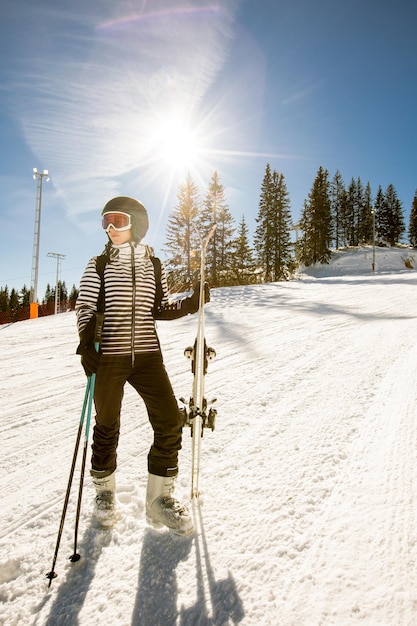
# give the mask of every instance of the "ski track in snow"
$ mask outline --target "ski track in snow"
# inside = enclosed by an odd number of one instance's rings
[[[417,623],[416,510],[415,506],[417,370],[416,273],[315,279],[213,290],[206,312],[206,338],[218,353],[205,378],[207,399],[218,398],[216,431],[206,431],[202,442],[201,502],[192,506],[197,536],[183,540],[145,526],[146,458],[152,435],[143,405],[131,389],[126,387],[119,452],[118,485],[119,521],[112,531],[97,530],[91,518],[93,489],[86,475],[78,541],[79,562],[71,564],[78,474],[77,470],[56,566],[57,577],[49,588],[45,575],[51,566],[85,388],[76,348],[75,314],[71,313],[18,323],[1,330],[0,338],[5,369],[0,384],[2,403],[1,433],[3,444],[1,486],[0,573],[1,625],[94,625],[109,622],[123,626],[265,625],[278,626],[412,626]],[[177,397],[190,395],[192,382],[189,364],[181,352],[195,340],[196,318],[190,318],[157,324],[165,360]],[[179,497],[189,497],[190,433],[185,428],[177,490]]]

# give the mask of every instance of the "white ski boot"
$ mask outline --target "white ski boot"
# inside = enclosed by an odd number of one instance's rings
[[[115,494],[116,485],[115,484],[115,471],[113,473],[107,476],[103,477],[92,476],[92,480],[96,490],[96,494],[94,508],[94,514],[100,525],[104,528],[109,528],[114,524],[116,517]]]
[[[193,523],[189,512],[187,508],[179,503],[173,496],[175,477],[165,477],[152,474],[148,474],[148,479],[146,499],[146,516],[147,522],[155,528],[161,528],[165,525],[174,535],[187,536],[193,532]]]

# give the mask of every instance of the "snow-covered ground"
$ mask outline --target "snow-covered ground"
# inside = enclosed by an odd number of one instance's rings
[[[193,538],[174,540],[169,533],[152,530],[144,522],[146,458],[152,435],[142,403],[128,387],[123,406],[118,475],[119,522],[112,531],[96,530],[92,521],[93,489],[86,475],[78,545],[81,560],[72,562],[78,466],[56,566],[57,576],[49,590],[46,575],[51,567],[85,388],[85,378],[75,352],[77,339],[73,312],[1,327],[1,435],[2,445],[0,487],[0,623],[6,625],[220,626],[239,624],[246,626],[412,626],[417,624],[417,495],[415,487],[417,464],[417,272],[397,263],[398,251],[378,251],[377,272],[370,272],[371,249],[336,255],[329,267],[311,269],[293,282],[213,290],[206,312],[206,337],[219,356],[209,366],[206,388],[208,398],[217,397],[217,430],[204,434],[200,504],[192,506],[197,532]],[[196,316],[158,324],[166,362],[177,396],[190,394],[192,377],[182,349],[194,341]],[[189,497],[190,436],[185,430],[177,495]]]

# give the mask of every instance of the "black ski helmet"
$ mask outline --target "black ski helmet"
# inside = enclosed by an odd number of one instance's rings
[[[104,207],[102,211],[102,215],[108,212],[123,212],[128,214],[131,216],[132,224],[131,232],[132,236],[132,241],[138,242],[142,240],[146,234],[149,224],[147,211],[143,204],[134,198],[128,197],[116,197],[109,201]]]

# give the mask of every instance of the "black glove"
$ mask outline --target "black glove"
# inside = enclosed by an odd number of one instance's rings
[[[97,352],[95,347],[94,340],[96,321],[95,315],[80,333],[80,342],[75,353],[81,355],[81,363],[84,369],[86,376],[88,377],[97,372],[101,358],[101,352]]]
[[[201,286],[201,282],[199,281],[194,288],[193,294],[182,302],[182,309],[188,313],[194,313],[198,311],[199,307],[200,290]],[[210,301],[210,289],[206,281],[204,284],[204,302],[206,303]]]
[[[81,355],[81,363],[84,369],[86,376],[89,377],[93,374],[97,372],[100,363],[101,357],[101,353],[96,351],[95,345],[84,345],[80,343],[77,349],[76,353]]]

